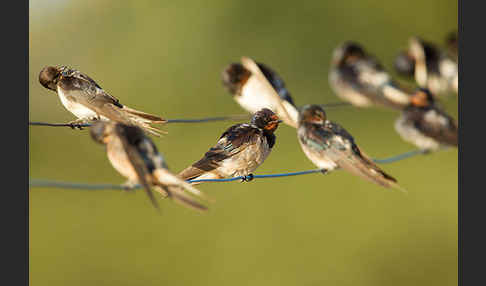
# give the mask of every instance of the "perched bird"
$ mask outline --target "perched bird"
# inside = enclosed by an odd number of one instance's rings
[[[261,63],[257,63],[246,57],[242,57],[241,63],[233,63],[226,67],[222,74],[223,84],[241,107],[253,114],[263,108],[267,108],[275,112],[287,125],[297,128],[298,111],[284,82],[278,74],[267,66]]]
[[[339,125],[328,120],[325,112],[319,105],[307,105],[302,108],[299,118],[299,127],[297,130],[298,139],[304,152],[313,163],[320,168],[322,168],[324,173],[341,168],[374,183],[387,188],[393,187],[401,189],[397,184],[397,180],[380,169],[356,144],[353,137],[343,128]]]
[[[178,174],[183,180],[203,179],[218,179],[231,177],[244,176],[246,180],[251,180],[253,171],[264,162],[274,146],[276,139],[274,133],[281,121],[270,109],[265,108],[253,114],[250,124],[243,123],[234,125],[229,128],[223,133],[214,147],[210,148],[200,160],[185,169]]]
[[[404,140],[413,144],[423,150],[430,151],[434,151],[444,146],[453,146],[457,147],[458,143],[458,127],[456,121],[442,110],[435,104],[433,95],[426,89],[421,88],[412,96],[410,105],[403,110],[401,116],[395,121],[395,129]]]
[[[167,122],[163,118],[132,109],[121,104],[118,99],[108,94],[92,79],[79,71],[63,66],[58,67],[48,66],[42,69],[39,75],[39,82],[46,88],[56,92],[65,108],[79,118],[69,123],[74,127],[82,123],[87,123],[96,120],[111,120],[127,124],[137,125],[153,135],[159,136],[161,131],[151,126],[152,123],[163,123]]]
[[[361,107],[368,107],[375,104],[396,109],[401,109],[409,103],[409,94],[393,80],[378,61],[373,56],[368,54],[360,44],[353,42],[345,42],[339,46],[334,50],[329,75],[329,82],[331,87],[338,96],[356,106]]]
[[[90,128],[90,133],[94,141],[106,145],[107,156],[113,167],[122,175],[129,180],[124,184],[128,187],[132,187],[139,183],[145,189],[154,206],[158,208],[157,204],[151,190],[152,187],[165,196],[167,196],[184,205],[203,212],[208,208],[186,192],[203,199],[204,194],[186,182],[170,172],[164,159],[157,149],[153,142],[145,135],[142,129],[136,126],[119,123],[111,121],[97,121]]]
[[[399,53],[395,60],[394,66],[397,72],[402,75],[408,77],[414,77],[417,84],[421,87],[429,89],[434,95],[445,94],[452,90],[458,94],[458,74],[457,51],[455,57],[445,50],[441,50],[433,44],[417,37],[410,37],[408,49]],[[452,46],[454,40],[450,39]],[[457,41],[456,48],[457,50]]]

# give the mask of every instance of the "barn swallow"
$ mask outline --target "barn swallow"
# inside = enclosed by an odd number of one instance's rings
[[[325,111],[319,105],[305,105],[301,110],[299,117],[299,127],[297,131],[299,142],[304,152],[311,161],[317,166],[323,169],[323,173],[331,171],[335,169],[341,168],[374,183],[387,188],[393,187],[401,189],[398,185],[396,179],[386,173],[377,166],[356,144],[353,137],[343,128],[339,125],[327,119]]]
[[[152,141],[146,136],[141,128],[133,125],[127,125],[112,121],[96,121],[90,128],[90,134],[94,141],[106,145],[107,156],[113,167],[122,175],[129,180],[124,184],[130,188],[139,183],[146,191],[153,205],[158,209],[158,206],[151,190],[153,188],[165,196],[173,199],[177,202],[200,211],[204,211],[208,208],[187,193],[187,192],[202,199],[205,196],[201,192],[169,171],[166,163],[162,155],[158,152],[156,147]]]
[[[403,110],[401,116],[395,121],[395,129],[404,140],[413,144],[423,150],[430,151],[434,151],[444,146],[453,146],[457,147],[458,143],[458,129],[457,122],[436,105],[432,94],[426,89],[420,88],[411,98],[411,103]]]
[[[289,91],[285,88],[285,83],[277,73],[267,66],[261,63],[257,63],[246,57],[242,57],[241,63],[233,63],[226,67],[222,74],[222,78],[223,84],[241,107],[253,114],[263,108],[269,108],[274,112],[288,125],[297,128],[298,111],[291,96]]]
[[[39,75],[39,82],[46,88],[56,92],[65,108],[79,118],[71,123],[74,126],[96,120],[111,120],[131,125],[137,125],[153,135],[160,136],[160,130],[151,126],[152,123],[163,123],[167,122],[163,118],[132,109],[121,104],[118,99],[108,94],[92,79],[79,71],[63,66],[58,67],[48,66],[42,69]]]
[[[446,51],[440,49],[433,44],[417,37],[410,37],[408,49],[399,53],[395,60],[394,65],[397,72],[403,76],[414,77],[417,84],[421,87],[429,89],[435,95],[443,94],[452,90],[458,94],[458,72],[457,53],[455,58]],[[457,41],[456,46],[457,49]]]
[[[264,162],[274,146],[276,139],[274,133],[281,121],[270,109],[265,108],[253,114],[250,124],[243,123],[234,125],[229,128],[223,133],[214,147],[210,148],[200,160],[185,169],[178,174],[183,180],[203,179],[219,179],[231,177],[243,176],[247,180],[251,180],[253,171]]]
[[[409,93],[397,84],[384,69],[382,65],[372,55],[368,54],[360,44],[353,42],[345,42],[339,46],[334,50],[329,75],[329,82],[331,87],[338,96],[356,106],[361,107],[368,107],[376,104],[397,109],[401,109],[409,103]]]

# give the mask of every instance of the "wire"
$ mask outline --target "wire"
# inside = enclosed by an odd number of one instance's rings
[[[196,123],[207,122],[220,121],[233,120],[237,120],[250,119],[250,115],[246,115],[240,114],[242,115],[223,116],[221,117],[210,117],[198,119],[169,119],[168,118],[167,123]]]
[[[134,185],[133,187],[129,187],[124,185],[106,184],[90,184],[76,183],[55,181],[39,179],[29,179],[29,187],[46,187],[68,189],[74,189],[97,190],[125,190],[138,189],[142,187],[139,185]],[[223,179],[212,179],[190,180],[187,181],[193,183],[198,182],[228,182],[241,180],[241,181],[245,180],[250,181],[253,179],[264,178],[271,178],[291,176],[301,175],[326,171],[321,169],[317,169],[315,170],[311,170],[298,172],[277,174],[260,175],[246,176],[240,176],[231,178]]]
[[[129,190],[132,189],[124,185],[104,184],[89,184],[65,182],[54,181],[39,179],[29,179],[29,187],[46,187],[75,189],[98,190]],[[327,173],[326,169],[315,169],[311,170],[308,170],[296,172],[259,175],[240,176],[231,178],[219,179],[211,179],[189,180],[187,181],[193,183],[200,182],[221,182],[244,181],[250,181],[254,179],[275,178],[303,175],[321,172],[322,173]],[[418,155],[424,154],[428,154],[429,152],[422,150],[415,150],[407,152],[395,156],[383,159],[373,159],[374,162],[383,164],[392,163]],[[141,187],[137,185],[133,187],[134,190]]]
[[[195,119],[168,119],[166,122],[167,124],[172,123],[195,123],[212,122],[217,121],[238,120],[249,119],[251,115],[242,114],[240,115],[236,115],[216,117],[211,117]],[[67,123],[56,123],[36,122],[29,122],[29,125],[34,126],[38,126],[61,127],[69,127],[73,128],[84,127],[89,127],[92,125],[89,123],[80,124],[74,123],[75,124]]]
[[[411,157],[418,155],[425,154],[429,153],[431,151],[425,150],[424,150],[418,149],[420,150],[415,150],[403,153],[389,158],[381,159],[374,159],[372,160],[376,163],[383,164],[391,163],[405,159]]]
[[[74,126],[79,127],[88,127],[92,125],[90,124],[80,124],[62,123],[54,123],[36,122],[29,122],[29,125],[36,126],[41,126],[60,127],[71,127],[73,128]]]
[[[167,119],[166,124],[174,123],[199,123],[220,121],[243,120],[249,120],[251,115],[249,114],[238,114],[240,115],[235,115],[215,117],[211,117],[191,119]],[[92,125],[89,123],[78,124],[76,123],[57,123],[35,122],[29,122],[29,125],[34,126],[64,127],[78,128],[81,127],[89,127]],[[345,102],[336,102],[334,103],[324,104],[320,105],[327,108],[331,108],[345,106],[353,106],[349,103]]]
[[[192,183],[201,182],[228,182],[240,180],[245,181],[250,181],[254,179],[265,178],[273,178],[282,177],[293,176],[309,174],[314,173],[321,172],[325,173],[327,171],[323,169],[316,169],[314,170],[310,170],[297,172],[287,173],[274,174],[260,175],[240,176],[231,178],[221,179],[207,179],[193,180],[189,180],[187,181]]]

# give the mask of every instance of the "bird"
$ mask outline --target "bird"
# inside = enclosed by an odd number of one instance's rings
[[[361,44],[351,41],[346,41],[334,49],[328,78],[331,87],[337,96],[357,107],[369,107],[374,105],[378,105],[398,110],[409,104],[409,92],[402,86],[392,79],[375,57],[367,53],[364,49]]]
[[[457,50],[457,39],[455,44],[456,50],[456,56],[451,48],[454,44],[454,38],[447,39],[448,49],[442,49],[430,42],[426,41],[419,37],[414,36],[409,39],[407,50],[399,52],[395,59],[394,64],[395,70],[401,75],[405,77],[413,77],[419,86],[430,90],[434,96],[446,94],[452,91],[458,94],[458,73]]]
[[[222,71],[222,80],[223,84],[239,105],[244,109],[252,114],[264,108],[268,108],[274,112],[282,119],[284,123],[292,127],[297,128],[298,109],[295,105],[293,100],[282,79],[276,72],[266,65],[257,62],[247,57],[241,57],[241,63],[231,63]]]
[[[158,151],[155,145],[140,127],[112,121],[96,121],[90,128],[90,135],[95,142],[105,145],[108,159],[114,168],[122,175],[128,179],[124,184],[127,188],[132,188],[138,184],[144,188],[154,206],[159,209],[158,205],[152,192],[152,188],[179,203],[199,211],[205,211],[209,208],[202,203],[198,201],[206,198],[204,194],[190,184],[181,179],[176,175],[169,171],[167,164],[163,156]],[[196,196],[199,200],[195,199]]]
[[[458,60],[458,35],[457,31],[452,31],[446,36],[445,41],[446,49],[448,54],[451,58],[455,59],[456,63]]]
[[[398,184],[396,179],[382,170],[357,146],[353,137],[342,127],[336,123],[329,121],[323,108],[318,105],[306,105],[302,107],[299,117],[299,126],[297,130],[297,134],[298,140],[302,149],[305,154],[317,167],[321,168],[324,174],[336,169],[343,169],[364,179],[386,188],[395,188],[403,190]]]
[[[158,116],[142,112],[128,107],[120,103],[118,99],[105,92],[93,79],[77,70],[64,66],[46,66],[39,72],[39,81],[42,86],[57,93],[63,106],[69,111],[75,115],[78,119],[70,122],[71,127],[76,127],[80,128],[80,124],[87,123],[97,120],[112,120],[118,122],[139,126],[149,133],[159,137],[162,131],[150,125],[157,123],[165,123],[166,120]]]
[[[244,123],[236,124],[228,128],[220,137],[216,144],[208,150],[200,160],[181,171],[178,175],[184,180],[219,179],[242,176],[242,181],[250,181],[253,177],[252,172],[256,170],[264,161],[270,153],[276,142],[276,137],[274,133],[280,123],[282,122],[274,112],[267,108],[264,108],[253,114],[250,124]]]
[[[395,129],[402,139],[415,145],[422,150],[430,152],[448,146],[453,147],[457,147],[458,143],[458,126],[456,121],[438,106],[435,103],[434,97],[428,89],[419,88],[412,97],[410,105],[403,109],[401,116],[395,122]]]

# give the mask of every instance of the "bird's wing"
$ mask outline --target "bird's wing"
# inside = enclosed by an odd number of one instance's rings
[[[354,138],[342,127],[335,123],[329,122],[327,125],[334,135],[330,137],[329,142],[330,148],[327,149],[326,155],[336,163],[339,167],[348,171],[365,179],[376,183],[385,187],[395,187],[400,188],[397,184],[397,180],[383,171],[358,147],[354,141]]]
[[[76,70],[72,76],[74,78],[73,83],[78,89],[85,91],[84,94],[77,94],[81,97],[84,97],[87,101],[88,104],[110,103],[121,108],[124,106],[120,104],[118,99],[112,96],[107,93],[92,79],[88,76]]]
[[[253,137],[261,132],[259,129],[248,124],[237,124],[232,126],[223,133],[215,146],[209,149],[201,159],[178,174],[182,179],[187,180],[193,179],[209,171],[212,171],[220,166],[220,162],[235,155],[236,154],[247,148],[252,141]]]
[[[395,82],[391,78],[387,72],[383,68],[380,63],[373,58],[368,58],[349,65],[341,66],[339,69],[344,81],[350,85],[353,89],[357,90],[364,95],[376,102],[379,102],[387,106],[394,107],[403,107],[409,103],[409,95]]]
[[[295,107],[294,101],[290,95],[290,94],[286,88],[285,83],[281,77],[273,70],[269,67],[261,63],[257,63],[257,65],[262,73],[272,86],[280,97],[280,98],[289,103]]]
[[[155,168],[153,160],[148,155],[149,153],[140,148],[140,142],[147,142],[143,140],[148,140],[143,133],[143,131],[137,127],[117,124],[115,128],[115,132],[118,137],[121,140],[123,148],[137,175],[139,183],[144,188],[152,203],[157,209],[159,208],[151,189],[148,179],[151,175],[151,169]]]
[[[251,72],[253,76],[258,80],[254,82],[259,83],[259,88],[261,91],[261,95],[265,94],[277,106],[273,107],[278,110],[272,110],[286,123],[293,127],[297,128],[297,123],[294,117],[293,119],[287,110],[287,108],[282,104],[282,100],[283,101],[275,89],[264,74],[260,69],[256,62],[251,59],[247,57],[242,57],[241,60],[242,65]]]
[[[450,116],[443,111],[438,108],[433,108],[427,111],[419,113],[415,113],[415,118],[412,118],[415,127],[423,133],[431,137],[440,142],[455,146],[459,145],[458,144],[458,129],[457,122]]]

